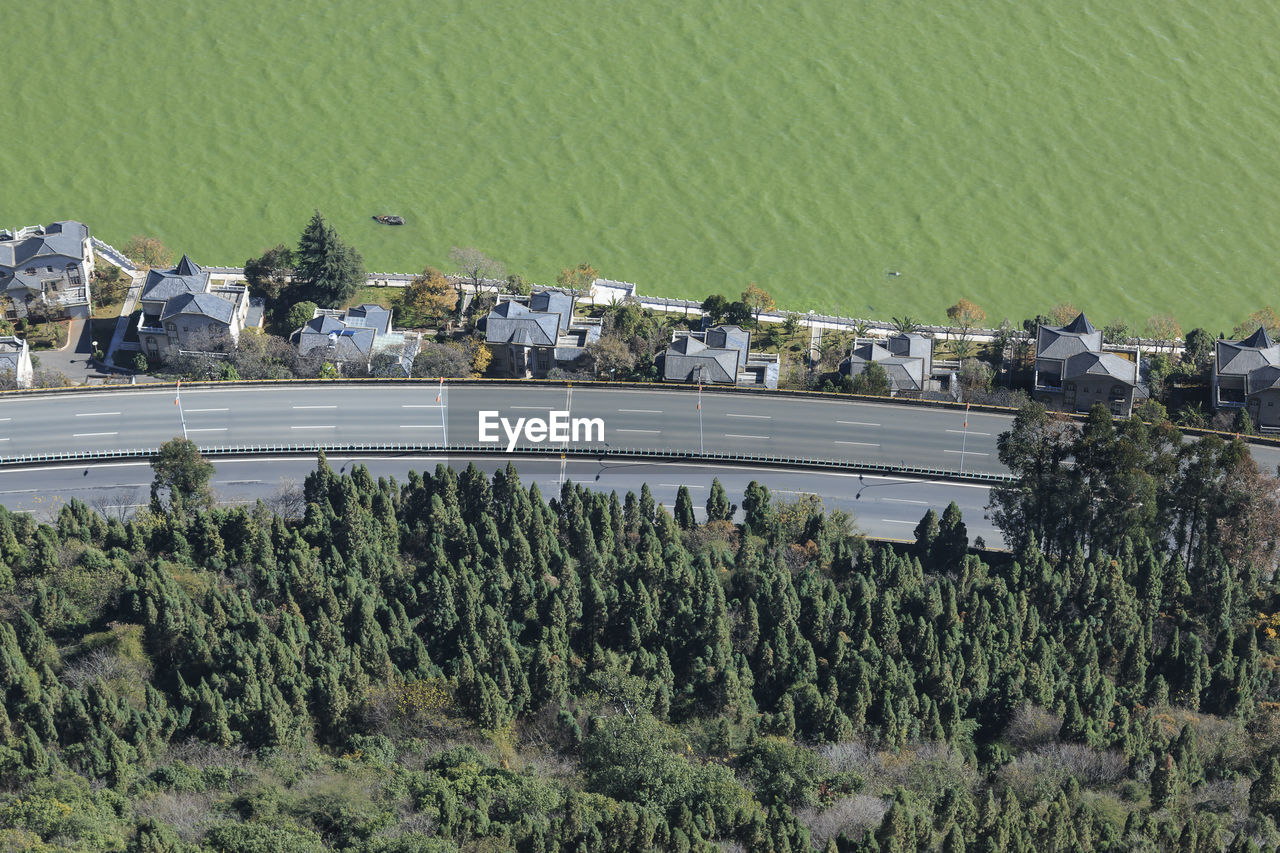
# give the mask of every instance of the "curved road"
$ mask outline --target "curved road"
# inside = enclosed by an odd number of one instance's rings
[[[753,479],[765,483],[778,500],[792,500],[803,494],[820,494],[825,507],[853,512],[857,529],[875,538],[912,540],[915,525],[930,507],[940,513],[954,500],[963,512],[970,537],[982,536],[989,547],[1001,547],[1004,539],[984,516],[989,493],[986,485],[873,476],[831,471],[799,472],[746,466],[575,459],[565,465],[565,478],[596,489],[637,492],[647,482],[656,501],[673,508],[679,485],[689,486],[699,521],[706,515],[703,510],[712,478],[720,478],[732,502],[740,505],[746,485]],[[0,469],[0,503],[14,511],[32,513],[42,519],[52,518],[64,502],[77,498],[110,517],[125,517],[148,502],[152,473],[146,460],[85,465],[60,465]],[[217,458],[213,486],[222,503],[279,502],[297,489],[316,464],[314,456],[301,455],[289,457]],[[349,469],[353,463],[364,464],[375,477],[393,476],[403,483],[409,470],[430,472],[441,462],[460,469],[472,462],[488,474],[507,463],[504,458],[406,454],[358,459],[331,454],[328,461],[336,469]],[[546,498],[558,494],[561,472],[559,460],[522,458],[515,460],[525,487],[536,483]]]
[[[700,411],[696,392],[689,388],[619,389],[575,386],[571,389],[499,385],[446,387],[443,413],[433,384],[407,384],[390,386],[312,385],[191,388],[180,394],[189,437],[202,447],[272,444],[293,445],[369,443],[442,446],[446,435],[450,446],[480,445],[479,411],[495,411],[514,427],[520,418],[547,418],[550,410],[568,410],[573,418],[601,419],[604,443],[611,448],[700,450],[925,467],[976,472],[1001,472],[995,453],[995,437],[1010,426],[1009,416],[970,412],[966,436],[963,411],[829,399],[704,392]],[[182,432],[173,388],[6,398],[0,401],[0,459],[50,452],[152,448]],[[534,441],[521,433],[517,446],[554,449],[561,443]],[[506,447],[506,433],[495,420],[493,434]],[[588,449],[594,444],[580,439],[569,446]]]

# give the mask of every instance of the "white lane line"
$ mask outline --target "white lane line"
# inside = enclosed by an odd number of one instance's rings
[[[221,484],[230,485],[243,484],[262,483],[263,481],[259,479],[254,479],[252,480],[239,480],[219,481],[215,481],[215,484]]]
[[[8,417],[3,417],[5,418],[0,418],[0,422],[8,422],[12,419]]]
[[[678,488],[682,486],[691,489],[702,489],[707,487],[700,485],[677,484],[673,483],[659,483],[659,486],[664,487],[669,487]]]
[[[0,438],[0,441],[8,441],[11,439],[7,438]]]
[[[766,435],[753,435],[731,434],[722,434],[728,438],[733,438],[755,440],[768,440],[771,438]]]
[[[525,410],[548,411],[547,406],[509,406],[505,408],[516,410]]]
[[[296,410],[303,409],[334,409],[338,408],[337,405],[295,405],[291,407]]]
[[[101,412],[81,413],[77,413],[75,417],[87,417],[110,416],[116,416],[122,414],[117,411],[115,412]]]
[[[948,449],[943,452],[958,454],[964,453],[966,455],[987,456],[991,454],[981,452],[974,451],[970,451],[952,450]]]
[[[912,525],[916,525],[920,522],[914,521],[908,521],[893,519],[883,519],[883,518],[879,520],[884,523],[891,523]]]
[[[108,505],[104,508],[109,509],[135,508],[145,506],[149,504],[128,504],[124,505]]]
[[[663,410],[633,409],[618,409],[618,413],[629,413],[652,414],[663,414]]]
[[[0,491],[0,494],[16,494],[33,493],[37,491],[37,489],[21,489],[17,490],[12,490]]]
[[[221,428],[189,428],[187,432],[196,432],[219,431],[226,431],[229,428],[223,427]]]
[[[83,433],[73,434],[73,437],[84,437],[107,436],[111,436],[118,435],[118,432],[97,432],[95,433]]]
[[[652,429],[633,429],[619,428],[614,430],[615,432],[624,433],[637,433],[656,434],[661,432],[660,430]]]
[[[400,425],[400,428],[429,429],[443,429],[443,425],[439,424],[410,424],[408,425]]]
[[[840,444],[865,446],[878,447],[882,446],[878,443],[860,442],[856,441],[842,440],[835,440],[835,443]]]
[[[927,505],[928,501],[918,500],[886,498],[885,498],[881,500],[888,502]]]
[[[727,413],[724,416],[732,418],[768,419],[772,419],[772,416],[766,415],[747,414]]]
[[[402,404],[401,408],[427,408],[438,409],[442,408],[442,404]]]
[[[189,408],[185,410],[188,413],[226,412],[230,409],[224,407],[225,408]]]
[[[289,427],[292,429],[336,429],[336,426],[332,425],[313,425],[295,426],[297,425]]]
[[[990,433],[982,432],[977,432],[972,430],[964,431],[966,430],[947,429],[945,432],[959,434],[965,434],[981,436],[990,436]]]
[[[873,427],[878,427],[882,424],[876,423],[863,422],[839,420],[836,423],[844,425],[849,425]]]

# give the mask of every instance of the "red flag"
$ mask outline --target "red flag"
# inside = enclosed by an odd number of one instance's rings
[[[699,399],[698,397],[697,410],[701,411],[700,410],[701,406],[700,400],[701,390],[701,384],[699,384],[698,389]]]
[[[969,403],[966,403],[966,413],[964,421],[964,428],[968,429],[967,428],[967,416],[969,409]]]
[[[176,394],[179,395],[175,397],[175,405],[180,405],[180,380],[178,380],[176,384]]]
[[[435,402],[439,403],[442,401],[443,381],[443,377],[441,377],[440,384]]]

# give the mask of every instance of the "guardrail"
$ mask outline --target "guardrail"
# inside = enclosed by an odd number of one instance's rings
[[[490,445],[454,445],[387,443],[321,443],[212,446],[199,448],[203,455],[213,457],[312,454],[320,452],[362,455],[384,453],[430,453],[465,456],[594,458],[659,460],[671,462],[729,462],[767,467],[803,468],[814,470],[839,470],[857,473],[890,474],[920,478],[1000,483],[1013,481],[1012,474],[973,472],[900,464],[710,451],[704,452],[665,449],[577,447],[518,447],[509,452]],[[77,463],[127,459],[150,459],[160,453],[158,448],[60,452],[0,457],[0,466],[18,466],[55,463]]]

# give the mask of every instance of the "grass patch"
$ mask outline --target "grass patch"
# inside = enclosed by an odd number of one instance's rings
[[[390,309],[394,309],[401,293],[401,289],[389,287],[364,285],[357,288],[355,295],[342,306],[343,308],[365,304],[375,304]]]

